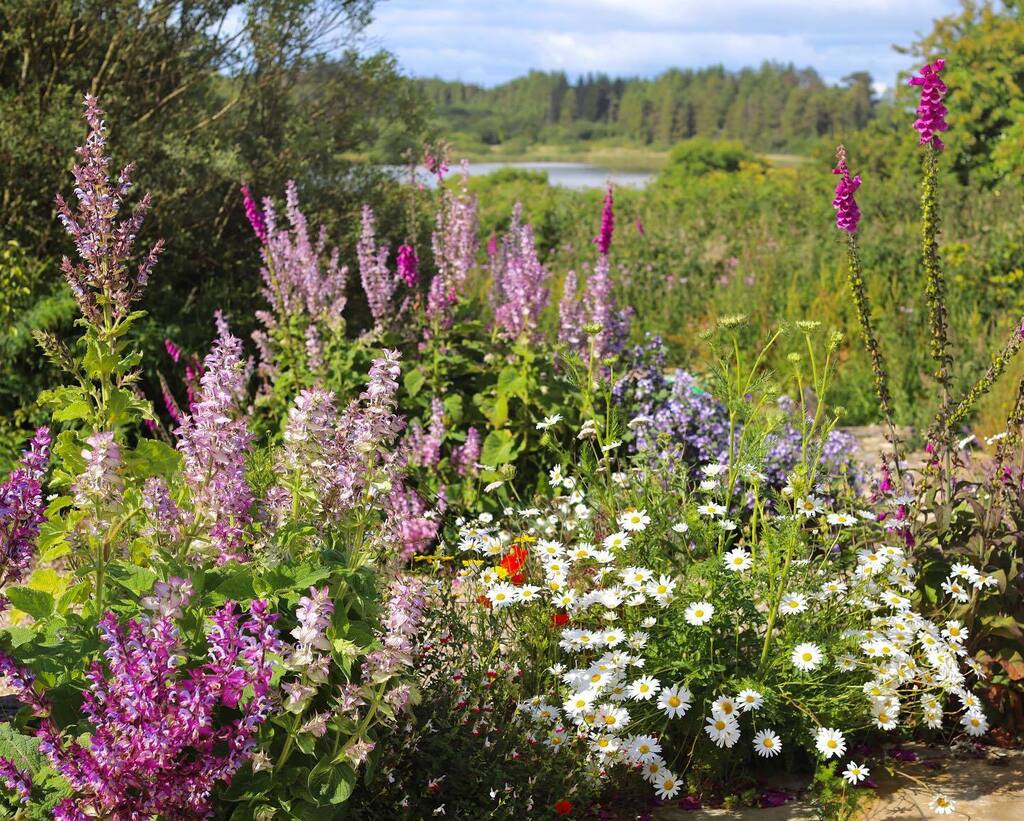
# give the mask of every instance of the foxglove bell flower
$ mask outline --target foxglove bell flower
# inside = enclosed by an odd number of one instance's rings
[[[602,211],[600,231],[598,235],[594,240],[598,247],[599,253],[603,256],[608,254],[611,246],[614,228],[614,210],[613,189],[609,183],[605,196]]]
[[[909,85],[920,87],[920,100],[917,109],[918,118],[913,125],[920,135],[920,145],[931,144],[935,149],[941,151],[945,146],[938,134],[949,129],[945,118],[949,111],[941,100],[948,89],[939,75],[944,70],[945,60],[940,58],[933,63],[924,66],[919,73],[908,80]]]
[[[837,184],[833,201],[833,207],[836,211],[836,227],[851,234],[856,232],[860,217],[860,212],[854,196],[861,184],[861,176],[851,177],[847,164],[847,156],[844,146],[840,145],[836,151],[837,163],[833,173],[841,177]]]
[[[419,271],[418,269],[419,261],[414,248],[406,244],[402,244],[398,249],[396,262],[399,276],[409,288],[415,288],[419,280]]]

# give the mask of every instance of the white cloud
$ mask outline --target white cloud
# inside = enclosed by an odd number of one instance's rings
[[[380,5],[370,33],[372,41],[393,51],[410,73],[492,84],[523,74],[531,68],[565,70],[570,76],[591,71],[625,75],[652,75],[672,66],[691,67],[719,64],[734,69],[772,60],[813,67],[832,82],[855,70],[870,70],[877,83],[892,84],[898,71],[908,66],[908,58],[893,51],[893,44],[908,44],[931,27],[932,19],[958,9],[958,0],[774,0],[720,0],[716,4],[705,0],[515,0],[389,0]]]

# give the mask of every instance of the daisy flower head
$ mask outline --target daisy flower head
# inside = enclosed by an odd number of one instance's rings
[[[711,704],[711,711],[713,716],[732,716],[738,711],[738,706],[734,699],[724,695],[719,697]]]
[[[723,506],[714,502],[708,502],[697,507],[697,511],[701,516],[712,517],[718,517],[723,516],[726,512],[726,508]]]
[[[667,770],[662,770],[653,782],[656,794],[660,798],[667,800],[676,796],[681,788],[681,784],[674,774]]]
[[[764,703],[763,697],[758,691],[748,688],[739,692],[736,698],[739,707],[745,712],[757,711]]]
[[[655,599],[660,605],[666,606],[671,602],[676,585],[676,582],[670,577],[666,575],[662,575],[657,579],[653,579],[649,580],[645,588],[648,595]]]
[[[951,815],[955,810],[956,805],[954,801],[943,794],[937,794],[929,804],[929,808],[937,815]]]
[[[625,531],[630,532],[642,532],[651,523],[651,517],[647,514],[646,510],[641,510],[629,509],[619,515],[617,520],[620,528]]]
[[[851,785],[855,785],[865,780],[870,774],[870,769],[866,766],[850,761],[842,773],[842,777],[848,781]]]
[[[549,482],[553,488],[557,488],[561,486],[564,480],[564,475],[560,465],[555,465],[549,472]]]
[[[683,717],[690,708],[692,703],[692,693],[683,685],[676,684],[661,689],[658,699],[658,705],[666,714],[670,718]]]
[[[724,561],[726,569],[733,572],[742,572],[752,567],[753,561],[749,552],[742,548],[734,548],[726,553],[724,557]]]
[[[820,500],[813,496],[809,496],[797,499],[794,505],[796,513],[806,518],[810,518],[821,512],[822,508]]]
[[[650,783],[654,783],[660,775],[666,771],[665,762],[660,756],[656,756],[642,765],[641,769],[642,777]]]
[[[579,715],[587,711],[593,704],[595,697],[595,692],[589,688],[575,693],[564,701],[563,706],[565,713],[572,716]]]
[[[782,746],[781,738],[771,729],[765,729],[756,733],[753,740],[753,747],[755,751],[760,757],[767,758],[775,757],[781,752]]]
[[[500,583],[492,586],[486,593],[486,595],[495,610],[502,609],[518,601],[518,591],[515,586],[505,583]]]
[[[660,684],[655,677],[645,675],[636,680],[630,685],[628,690],[630,697],[636,700],[647,700],[655,696],[660,688]]]
[[[628,744],[628,756],[636,763],[645,763],[656,758],[660,758],[661,746],[656,737],[646,735],[632,737]]]
[[[846,745],[845,738],[842,732],[834,728],[819,728],[815,737],[815,745],[817,750],[827,759],[835,757],[842,757],[846,751]]]
[[[976,710],[970,710],[961,719],[961,723],[968,734],[975,738],[985,734],[988,729],[988,722],[984,714]]]
[[[630,536],[625,531],[621,531],[608,535],[602,542],[603,547],[613,551],[620,550],[628,546],[632,541]]]
[[[837,512],[833,513],[829,513],[826,518],[828,524],[833,526],[846,527],[856,524],[856,518],[849,514],[841,512]]]
[[[737,720],[731,715],[714,715],[708,718],[704,730],[719,748],[732,748],[740,738],[740,730]]]
[[[791,656],[791,660],[795,667],[802,671],[810,671],[815,669],[820,663],[822,659],[822,652],[816,644],[808,642],[797,645],[794,649]]]
[[[605,730],[603,731],[614,733],[619,732],[629,723],[630,717],[628,711],[611,703],[600,705],[597,715],[597,724]]]
[[[673,524],[671,529],[675,532],[680,534],[685,533],[689,531],[689,525],[685,522],[678,522]]]
[[[714,615],[715,609],[713,605],[707,602],[697,602],[688,606],[685,611],[684,616],[687,623],[693,626],[702,626],[708,623]]]
[[[541,421],[536,424],[536,429],[541,430],[546,430],[552,427],[562,420],[562,415],[557,413],[546,417]]]
[[[779,607],[779,612],[786,614],[798,614],[807,611],[807,600],[805,596],[801,594],[787,594],[781,601]]]

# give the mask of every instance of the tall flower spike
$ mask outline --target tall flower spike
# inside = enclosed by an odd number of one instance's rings
[[[608,255],[611,246],[614,227],[614,210],[613,187],[609,184],[605,195],[602,212],[600,231],[595,240],[601,255]]]
[[[138,265],[134,274],[129,271],[128,264],[133,254],[133,247],[151,200],[149,193],[144,195],[128,219],[119,222],[115,221],[131,186],[132,164],[125,166],[116,179],[108,178],[109,158],[106,153],[106,126],[95,96],[87,95],[85,99],[85,117],[90,129],[85,144],[76,150],[82,162],[73,168],[78,209],[74,212],[59,193],[56,197],[58,216],[75,243],[81,261],[76,263],[64,256],[61,266],[83,315],[92,322],[100,322],[102,318],[101,302],[108,301],[116,318],[126,314],[131,303],[140,298],[163,245],[162,239],[154,245]]]
[[[948,111],[942,100],[948,89],[939,75],[944,70],[945,60],[940,58],[933,63],[924,66],[918,74],[909,79],[908,84],[920,87],[921,94],[917,112],[918,118],[913,125],[920,135],[920,144],[925,145],[930,143],[935,149],[941,151],[945,145],[938,134],[947,130],[948,125],[945,119]]]
[[[851,234],[856,232],[860,217],[860,211],[854,195],[861,185],[861,176],[851,177],[847,163],[847,154],[844,146],[840,145],[836,151],[837,163],[832,173],[841,176],[836,186],[833,207],[836,211],[836,222],[837,228]]]
[[[44,519],[43,513],[45,506],[41,485],[49,460],[50,437],[48,428],[42,426],[36,432],[18,467],[11,473],[9,479],[0,485],[0,589],[21,580],[31,564],[34,552],[35,542]]]
[[[239,187],[243,197],[244,208],[248,220],[255,234],[262,244],[266,244],[268,235],[266,221],[262,212],[254,199],[248,186],[244,184]]]
[[[495,321],[507,337],[515,339],[525,334],[534,334],[542,312],[548,301],[548,289],[544,287],[548,277],[548,272],[539,259],[531,226],[522,220],[522,203],[516,203],[513,213],[512,222],[508,232],[502,239],[499,250],[491,259],[493,281],[492,294]]]
[[[391,301],[397,282],[387,267],[388,245],[377,245],[375,234],[375,218],[372,210],[367,204],[362,207],[362,231],[357,246],[357,252],[361,281],[374,322],[379,326],[388,318],[391,312]]]

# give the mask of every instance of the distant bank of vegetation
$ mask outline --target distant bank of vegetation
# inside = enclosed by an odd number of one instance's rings
[[[417,80],[424,97],[432,104],[438,127],[462,152],[479,155],[490,153],[529,154],[538,146],[592,143],[661,147],[695,137],[734,139],[760,151],[802,152],[821,137],[842,135],[863,128],[874,118],[879,102],[872,89],[872,76],[866,72],[853,72],[838,85],[829,85],[812,69],[766,62],[760,67],[733,72],[717,66],[695,70],[671,69],[652,79],[614,78],[604,74],[590,74],[571,81],[564,72],[535,72],[491,88],[437,79]]]

